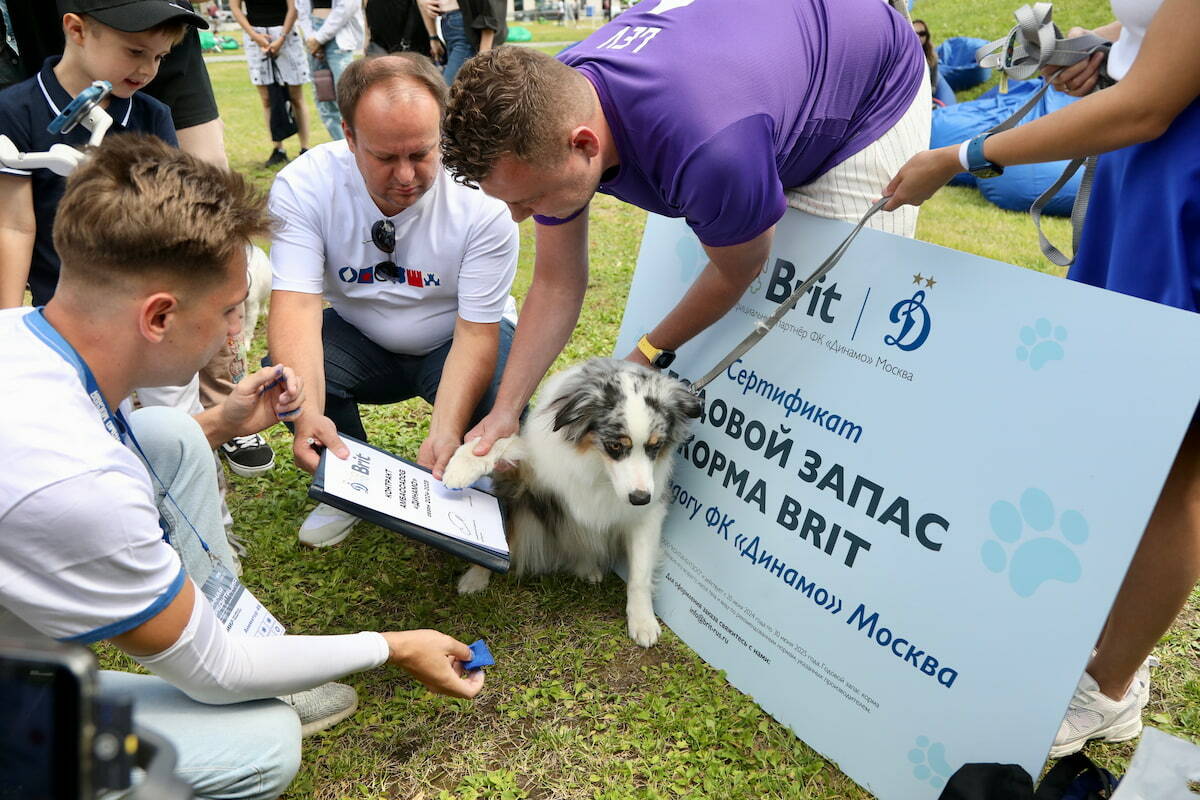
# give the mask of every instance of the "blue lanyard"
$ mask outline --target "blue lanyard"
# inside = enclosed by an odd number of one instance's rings
[[[150,473],[162,488],[166,497],[172,502],[183,519],[195,534],[206,553],[210,553],[209,547],[157,475],[119,407],[111,411],[90,368],[73,347],[44,317],[43,307],[38,307],[31,313],[24,315],[23,320],[30,331],[74,368],[82,385],[93,404],[106,430],[124,446],[131,444],[141,456]],[[164,541],[170,544],[169,533],[160,515],[160,524]]]

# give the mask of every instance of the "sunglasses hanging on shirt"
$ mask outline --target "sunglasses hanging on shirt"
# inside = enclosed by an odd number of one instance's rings
[[[393,258],[396,240],[394,223],[390,220],[380,219],[373,224],[371,230],[371,240],[377,248],[388,255],[387,259],[374,265],[373,271],[377,278],[381,276],[389,281],[399,281],[401,273]]]

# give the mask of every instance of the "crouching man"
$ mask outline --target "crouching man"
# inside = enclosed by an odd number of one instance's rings
[[[317,444],[345,459],[347,451],[338,433],[366,440],[359,404],[390,404],[418,396],[433,405],[429,434],[419,449],[418,462],[439,477],[467,430],[491,409],[514,329],[505,312],[516,308],[509,294],[517,263],[518,231],[502,202],[454,182],[440,164],[440,123],[448,92],[439,72],[427,58],[411,53],[356,61],[347,67],[337,87],[345,140],[322,145],[281,170],[271,190],[270,210],[282,222],[270,249],[274,277],[268,331],[271,359],[293,366],[313,392],[295,423],[294,453],[297,465],[311,473],[318,464]],[[357,518],[322,503],[309,515],[299,531],[299,543],[311,547],[333,547],[347,537]]]
[[[449,636],[431,630],[327,636],[238,637],[227,632],[207,594],[235,579],[220,561],[220,520],[215,512],[216,494],[197,482],[215,481],[210,448],[234,436],[257,432],[298,411],[304,395],[294,373],[283,365],[243,380],[225,402],[194,417],[159,408],[150,427],[129,418],[128,394],[139,387],[174,384],[193,374],[241,327],[240,306],[247,293],[245,244],[270,231],[264,200],[236,176],[145,136],[110,137],[71,177],[59,210],[54,243],[63,263],[58,291],[45,308],[0,311],[0,334],[6,346],[0,369],[0,441],[13,467],[0,472],[0,636],[39,634],[86,644],[106,639],[148,669],[152,676],[105,673],[101,684],[134,696],[136,721],[165,735],[179,753],[178,771],[203,798],[274,798],[284,791],[299,767],[300,719],[292,708],[275,698],[311,689],[353,672],[392,662],[437,693],[472,698],[483,686],[482,674],[465,676],[461,666],[471,650]],[[138,438],[153,428],[155,446]],[[160,447],[174,434],[176,447]]]

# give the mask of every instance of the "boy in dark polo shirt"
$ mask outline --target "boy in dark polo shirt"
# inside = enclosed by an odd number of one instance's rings
[[[105,107],[114,120],[110,134],[133,130],[155,135],[173,144],[178,144],[169,109],[155,99],[135,94],[155,77],[162,57],[181,39],[188,26],[208,28],[204,19],[165,0],[67,0],[64,4],[63,26],[66,42],[63,56],[48,58],[39,74],[0,93],[0,133],[9,137],[20,152],[41,152],[60,142],[80,148],[91,135],[81,124],[65,136],[48,133],[47,127],[73,97],[96,80],[106,80],[114,87]],[[20,306],[26,286],[31,290],[34,305],[44,305],[53,294],[58,280],[59,262],[51,236],[56,211],[66,180],[47,169],[27,170],[0,168],[0,308]]]

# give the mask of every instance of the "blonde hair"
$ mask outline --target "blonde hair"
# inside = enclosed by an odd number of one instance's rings
[[[269,235],[273,228],[264,197],[238,174],[214,166],[150,136],[133,133],[110,135],[71,175],[56,213],[53,241],[61,262],[61,281],[67,285],[79,282],[96,289],[119,287],[146,276],[169,276],[184,290],[209,288],[227,277],[226,266],[252,238]]]
[[[502,155],[512,155],[526,162],[554,166],[567,155],[566,133],[572,125],[582,122],[592,113],[594,105],[586,78],[574,69],[533,48],[502,46],[470,58],[461,68],[451,89],[443,126],[443,163],[454,175],[456,181],[473,187],[486,178]]]

